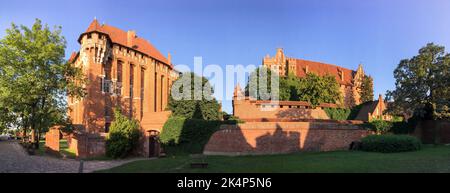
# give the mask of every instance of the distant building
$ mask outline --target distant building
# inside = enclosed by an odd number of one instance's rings
[[[342,67],[334,65],[300,59],[292,58],[285,56],[283,49],[279,48],[275,56],[271,58],[268,54],[263,60],[263,66],[264,66],[279,74],[281,76],[286,76],[289,74],[293,74],[298,77],[305,77],[309,73],[314,73],[320,76],[331,75],[335,77],[337,81],[340,85],[340,90],[342,94],[344,106],[347,107],[352,107],[361,103],[361,99],[360,93],[363,80],[365,76],[365,72],[361,63],[356,71],[352,70]]]
[[[358,114],[356,118],[356,120],[360,120],[368,122],[378,119],[379,120],[391,120],[392,118],[393,117],[383,112],[387,109],[387,105],[386,103],[383,99],[382,95],[379,95],[379,99],[376,101],[367,102],[361,105],[361,109]]]

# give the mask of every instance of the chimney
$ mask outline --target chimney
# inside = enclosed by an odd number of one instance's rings
[[[382,101],[383,101],[383,98],[381,94],[379,94],[379,99],[377,100]]]
[[[134,45],[134,41],[133,41],[136,37],[136,32],[133,30],[131,30],[127,32],[127,46],[129,47],[133,47]]]
[[[306,65],[305,70],[305,74],[308,74],[309,72],[309,65]]]
[[[170,66],[171,62],[171,55],[172,54],[168,53],[168,63]]]

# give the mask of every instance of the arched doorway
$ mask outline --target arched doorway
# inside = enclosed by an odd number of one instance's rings
[[[151,130],[147,132],[149,132],[148,143],[148,157],[159,157],[160,152],[160,148],[159,137],[160,132],[156,130]]]

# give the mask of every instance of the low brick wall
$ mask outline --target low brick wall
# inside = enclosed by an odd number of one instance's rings
[[[49,129],[49,130],[45,135],[45,143],[46,151],[50,153],[59,153],[60,149],[60,128],[58,127],[53,127]]]
[[[72,149],[75,153],[77,157],[82,158],[94,157],[101,156],[105,155],[106,150],[105,148],[106,144],[105,137],[106,134],[92,134],[82,133],[78,133],[73,135],[70,141],[70,149]]]
[[[427,144],[432,144],[436,142],[443,144],[450,144],[450,121],[446,121],[442,120],[436,121],[428,120],[430,121],[421,121],[417,126],[414,132],[414,135],[420,139],[421,139],[422,143]]]
[[[351,142],[360,140],[363,137],[370,135],[368,131],[359,127],[360,125],[325,122],[256,122],[254,123],[248,123],[237,125],[222,125],[220,130],[213,134],[204,149],[204,154],[213,155],[234,155],[269,154],[279,154],[303,151],[325,151],[348,150]]]

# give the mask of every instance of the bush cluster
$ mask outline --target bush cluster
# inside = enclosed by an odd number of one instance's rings
[[[421,144],[420,140],[415,137],[407,135],[371,135],[366,137],[361,140],[361,150],[370,152],[393,153],[397,152],[416,151],[421,149]]]
[[[392,127],[392,123],[388,121],[380,120],[374,120],[366,124],[365,125],[366,128],[374,132],[379,135],[385,134],[390,131]]]
[[[234,124],[238,121],[212,121],[197,119],[187,119],[183,117],[172,116],[165,124],[161,133],[160,137],[160,141],[168,153],[174,153],[169,151],[172,150],[176,151],[183,150],[179,152],[190,153],[202,153],[204,147],[210,138],[213,133],[219,130],[220,125],[225,124]]]
[[[114,158],[121,158],[125,157],[130,154],[137,145],[140,135],[139,128],[139,124],[137,120],[131,119],[121,114],[119,110],[116,109],[114,113],[115,115],[115,120],[112,124],[110,128],[110,132],[108,137],[106,141],[106,156]]]

